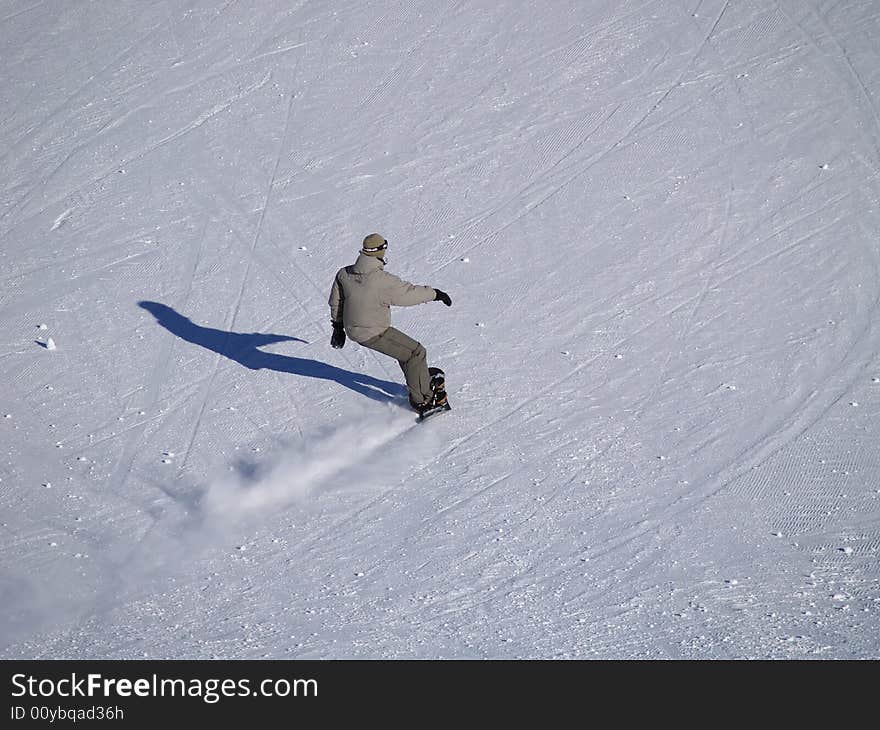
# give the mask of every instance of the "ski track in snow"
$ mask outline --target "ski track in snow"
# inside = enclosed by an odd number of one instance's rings
[[[0,642],[6,657],[714,657],[878,657],[880,501],[876,424],[880,415],[880,114],[877,103],[880,19],[867,0],[844,4],[702,1],[694,9],[661,0],[555,8],[534,25],[519,3],[425,5],[279,8],[200,0],[187,8],[143,7],[131,18],[111,8],[70,5],[47,22],[45,2],[21,7],[0,19],[6,66],[0,157],[9,173],[0,191],[0,376],[1,599],[8,611]],[[331,277],[372,229],[388,236],[391,271],[451,291],[455,306],[395,311],[395,324],[420,339],[448,375],[453,411],[420,426],[404,408],[397,365],[355,345],[330,350],[326,302]],[[137,302],[163,304],[184,324],[166,327]]]

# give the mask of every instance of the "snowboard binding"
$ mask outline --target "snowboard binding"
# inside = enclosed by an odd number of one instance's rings
[[[435,367],[429,367],[429,374],[431,377],[431,386],[433,394],[432,399],[421,407],[417,409],[419,413],[419,422],[436,413],[451,410],[445,388],[445,374],[442,369]]]

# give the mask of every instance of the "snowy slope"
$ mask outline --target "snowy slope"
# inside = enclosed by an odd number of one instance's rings
[[[871,1],[763,0],[472,2],[157,0],[80,2],[4,0],[0,3],[0,489],[0,651],[4,657],[604,657],[880,657],[880,68],[880,4]],[[389,238],[389,271],[450,292],[453,308],[432,304],[395,312],[395,324],[421,340],[447,373],[453,411],[420,426],[405,408],[397,364],[353,344],[332,351],[326,301],[333,273],[353,260],[362,236],[374,230]]]

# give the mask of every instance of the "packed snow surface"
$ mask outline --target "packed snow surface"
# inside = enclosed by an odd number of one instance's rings
[[[0,646],[6,658],[482,658],[880,658],[880,3],[870,0],[602,0],[531,2],[128,0],[89,2],[0,0]],[[413,282],[441,287],[454,301],[394,311],[394,324],[426,345],[431,363],[445,368],[452,411],[417,425],[396,362],[354,344],[333,351],[327,299],[334,272],[354,260],[362,237],[375,230],[389,239],[388,270]]]

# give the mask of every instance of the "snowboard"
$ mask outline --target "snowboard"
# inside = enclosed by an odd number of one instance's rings
[[[431,377],[431,387],[434,392],[435,400],[440,400],[441,403],[422,412],[418,417],[418,421],[421,422],[436,414],[451,410],[445,390],[445,374],[443,370],[437,367],[429,367],[429,373]]]

